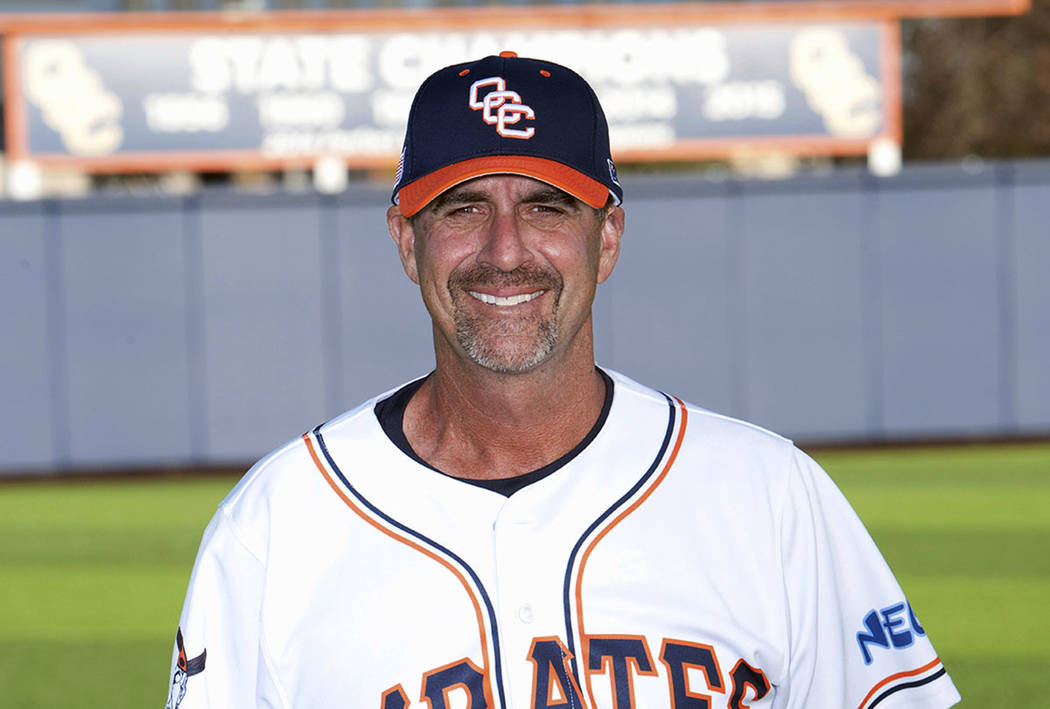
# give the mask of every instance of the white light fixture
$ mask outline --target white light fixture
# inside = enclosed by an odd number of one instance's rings
[[[889,177],[899,173],[902,165],[902,159],[901,146],[891,138],[881,137],[873,141],[868,147],[868,167],[870,172],[879,177]]]
[[[28,161],[18,161],[10,164],[7,169],[6,178],[6,192],[13,199],[23,201],[38,199],[43,195],[43,174],[38,164]]]
[[[335,194],[344,191],[348,185],[349,175],[345,162],[337,156],[331,155],[321,156],[313,165],[313,183],[316,190],[321,193],[328,194]]]

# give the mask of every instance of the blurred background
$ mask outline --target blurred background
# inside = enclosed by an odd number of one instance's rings
[[[599,362],[720,412],[745,418],[809,444],[1040,437],[1050,430],[1050,243],[1046,238],[1050,135],[1050,2],[1029,7],[1014,0],[888,2],[473,5],[335,9],[329,4],[52,1],[0,7],[52,11],[2,14],[5,144],[0,254],[3,315],[0,474],[166,466],[243,465],[316,423],[431,367],[429,327],[411,283],[400,274],[383,217],[413,90],[434,68],[508,48],[572,65],[593,83],[606,108],[630,217],[624,260],[596,306]]]
[[[433,367],[429,320],[387,237],[384,216],[413,90],[435,68],[507,49],[564,63],[589,79],[606,108],[629,220],[623,256],[595,305],[598,362],[693,402],[777,430],[814,452],[851,499],[895,568],[963,694],[965,706],[1044,707],[1050,687],[1050,554],[1050,57],[1050,0],[873,0],[677,3],[250,0],[0,0],[0,393],[0,696],[5,707],[162,705],[177,614],[200,532],[223,494],[255,459],[306,429]]]

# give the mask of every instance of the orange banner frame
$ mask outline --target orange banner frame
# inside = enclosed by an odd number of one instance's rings
[[[834,21],[879,21],[882,33],[881,57],[886,121],[881,137],[901,141],[900,33],[898,20],[903,17],[1024,14],[1029,8],[1031,0],[818,0],[809,2],[739,3],[726,2],[636,5],[586,5],[523,7],[315,10],[245,12],[72,13],[0,15],[0,33],[4,34],[3,63],[7,153],[9,161],[32,160],[43,166],[64,167],[99,173],[159,172],[176,170],[215,171],[296,168],[310,167],[318,157],[313,155],[268,157],[256,151],[210,151],[158,152],[91,158],[62,155],[30,155],[26,148],[26,117],[18,72],[21,35],[80,35],[124,33],[220,32],[239,33],[255,31],[279,32],[336,31],[375,32],[456,29],[578,27],[582,29],[692,24],[776,23]],[[718,159],[740,151],[776,151],[802,155],[865,155],[873,138],[851,140],[829,137],[776,136],[770,137],[678,140],[672,157],[667,150],[617,150],[617,160],[624,162]],[[391,168],[395,156],[356,156],[347,163],[361,169]]]
[[[515,27],[576,26],[581,27],[636,26],[699,22],[708,23],[837,20],[896,20],[908,17],[955,17],[1023,14],[1029,10],[1032,0],[811,0],[795,2],[698,2],[638,4],[602,4],[539,6],[383,9],[236,11],[93,13],[38,13],[0,14],[0,33],[69,33],[169,31],[231,31],[259,30],[278,31],[349,30],[361,31],[450,29],[511,26]]]

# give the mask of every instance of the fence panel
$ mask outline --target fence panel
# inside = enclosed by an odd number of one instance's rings
[[[987,179],[975,184],[941,185],[907,185],[907,189],[886,189],[880,197],[880,249],[884,428],[888,436],[909,437],[925,435],[988,434],[1001,426],[999,361],[999,296],[996,242],[997,232],[994,185]]]
[[[0,213],[0,304],[0,406],[0,466],[21,467],[51,466],[57,464],[54,416],[55,383],[51,370],[51,339],[49,311],[53,298],[49,289],[46,227],[41,204],[30,207],[13,207]]]
[[[322,318],[320,213],[313,198],[270,198],[226,198],[202,201],[201,235],[203,311],[202,336],[204,355],[204,419],[207,423],[205,459],[223,461],[248,460],[320,423],[325,413],[325,387],[323,351],[326,324]]]
[[[864,428],[866,408],[862,258],[863,234],[863,192],[828,190],[813,192],[784,192],[754,196],[744,214],[742,241],[744,270],[737,287],[745,305],[743,317],[747,340],[743,380],[746,394],[747,417],[775,430],[790,430],[794,436],[827,439],[853,435]]]
[[[69,459],[79,464],[97,465],[183,461],[191,455],[187,334],[188,314],[181,209],[169,202],[138,204],[124,201],[86,205],[71,203],[57,214],[65,340],[62,365],[68,375]]]
[[[1016,423],[1021,431],[1050,431],[1050,189],[1046,182],[1019,181],[1013,191],[1013,228],[1010,233],[1011,262],[1014,277],[1009,310],[1010,342],[1016,354],[1016,366],[1010,373],[1009,381],[1016,387]]]
[[[1050,164],[1002,164],[974,176],[952,167],[911,168],[895,179],[876,180],[856,170],[770,183],[656,177],[627,180],[628,228],[616,273],[599,290],[595,311],[597,361],[708,408],[750,420],[801,440],[877,440],[1050,433]],[[337,198],[305,194],[242,195],[219,190],[188,198],[98,198],[36,204],[0,203],[0,294],[8,305],[0,314],[0,432],[0,472],[167,464],[243,463],[366,398],[433,367],[430,323],[415,286],[404,276],[385,224],[386,189],[357,185]]]

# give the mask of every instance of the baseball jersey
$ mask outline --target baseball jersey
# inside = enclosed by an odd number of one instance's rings
[[[943,709],[960,697],[896,580],[851,507],[819,466],[785,439],[754,426],[687,404],[609,371],[614,390],[606,418],[584,447],[553,472],[507,496],[436,472],[404,452],[384,432],[373,410],[380,396],[292,441],[256,464],[223,501],[205,533],[192,574],[173,653],[169,709],[272,707],[482,709],[602,708]]]

